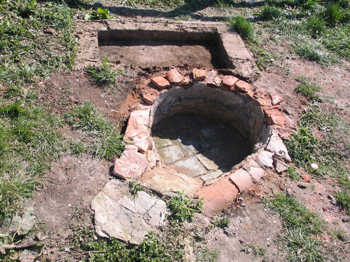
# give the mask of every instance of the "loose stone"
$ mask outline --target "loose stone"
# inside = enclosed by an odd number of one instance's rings
[[[168,80],[161,76],[155,76],[157,77],[153,77],[151,80],[152,83],[161,90],[165,89],[170,87],[170,84]]]
[[[273,167],[273,153],[267,151],[263,151],[259,153],[256,160],[258,164],[262,167],[274,168]]]
[[[193,79],[197,81],[200,81],[205,80],[206,76],[207,76],[207,74],[206,70],[194,68],[192,72],[193,76]]]
[[[235,77],[230,75],[227,75],[223,77],[223,85],[227,87],[233,87],[238,80],[239,82],[239,79]]]
[[[183,76],[177,71],[178,70],[174,68],[167,72],[167,79],[171,82],[169,83],[180,84],[183,80]]]

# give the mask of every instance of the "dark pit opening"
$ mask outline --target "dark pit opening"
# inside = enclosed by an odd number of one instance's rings
[[[213,68],[224,68],[229,66],[229,62],[225,53],[221,39],[217,32],[196,32],[174,31],[138,30],[111,30],[107,31],[98,31],[98,40],[100,52],[100,57],[108,57],[109,61],[113,63],[121,63],[130,65],[134,65],[142,67],[165,67],[191,65],[200,67]]]
[[[244,160],[246,156],[252,153],[260,142],[262,132],[265,126],[264,119],[264,114],[259,104],[248,96],[239,93],[235,93],[216,88],[211,88],[204,85],[198,84],[188,89],[175,88],[161,94],[157,102],[152,108],[152,134],[159,154],[163,162],[191,176],[200,176],[207,175],[211,172],[229,172],[233,166]]]
[[[230,171],[234,165],[240,162],[250,153],[250,149],[245,138],[228,123],[189,113],[178,113],[161,121],[153,128],[152,133],[159,151],[164,161],[170,164],[173,163],[176,165],[176,161],[184,160],[188,158],[195,157],[203,164],[206,169],[210,169],[210,166],[206,167],[204,165],[213,165],[212,170],[218,169],[224,172]],[[208,163],[212,161],[214,163]]]

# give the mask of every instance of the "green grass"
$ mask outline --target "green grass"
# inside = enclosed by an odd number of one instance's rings
[[[6,85],[15,84],[32,83],[42,78],[48,77],[51,72],[60,70],[64,71],[72,69],[76,52],[76,41],[73,34],[72,10],[63,4],[48,2],[38,3],[34,0],[26,0],[24,1],[14,0],[2,2],[0,10],[0,15],[2,18],[0,22],[0,54],[0,81]]]
[[[61,119],[47,113],[39,108],[25,104],[23,101],[19,101],[0,106],[0,153],[1,157],[0,162],[0,190],[1,194],[0,203],[0,222],[6,217],[11,217],[17,210],[23,198],[29,197],[36,187],[40,182],[40,176],[50,167],[50,162],[58,158],[66,149],[62,135],[56,131],[61,124]]]
[[[300,77],[296,79],[299,83],[296,88],[295,90],[296,92],[301,94],[308,98],[309,100],[314,101],[321,101],[320,96],[319,98],[318,94],[321,90],[321,88],[315,84],[314,83],[310,83],[305,77]]]
[[[168,201],[167,205],[171,212],[171,214],[169,217],[170,220],[175,221],[181,223],[187,221],[191,222],[193,217],[194,213],[198,213],[201,212],[202,205],[202,201],[198,200],[193,200],[188,198],[183,194],[177,194],[179,195],[173,197]]]
[[[350,12],[346,4],[338,2],[329,4],[325,1],[308,0],[306,1],[276,1],[270,0],[256,15],[264,20],[275,19],[271,22],[265,21],[264,27],[268,29],[271,34],[283,36],[283,38],[288,40],[294,52],[302,58],[322,64],[326,65],[340,62],[341,58],[350,59],[350,37],[349,33]],[[278,7],[293,6],[288,11],[284,10],[283,15],[278,15]]]
[[[229,23],[232,29],[238,33],[243,39],[249,40],[253,40],[254,38],[253,31],[253,27],[251,23],[242,17],[240,16],[236,16],[238,17],[231,18],[229,21]]]
[[[316,214],[309,211],[294,198],[279,194],[275,196],[275,198],[267,203],[269,207],[278,212],[281,217],[284,229],[284,232],[281,238],[288,252],[288,261],[324,261],[324,254],[322,254],[322,243],[316,239],[316,236],[322,233],[323,229],[323,224]]]
[[[85,141],[87,145],[86,151],[94,156],[111,160],[115,157],[119,157],[124,149],[124,145],[122,140],[122,136],[119,135],[115,125],[106,121],[97,111],[93,105],[89,103],[85,103],[84,105],[78,106],[73,109],[64,115],[65,123],[72,127],[72,129],[77,130],[82,130],[85,136],[81,139],[87,138]]]

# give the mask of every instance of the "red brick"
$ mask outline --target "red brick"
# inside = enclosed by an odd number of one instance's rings
[[[214,183],[206,187],[204,187],[197,193],[198,197],[203,199],[203,210],[205,214],[210,216],[214,215],[218,213],[224,209],[229,207],[233,202],[236,198],[239,192],[235,185],[231,183],[227,177],[225,177]]]
[[[197,81],[201,81],[206,79],[205,78],[207,77],[207,72],[206,70],[194,68],[192,72],[193,75],[193,79]]]
[[[270,125],[277,125],[282,127],[286,127],[288,126],[288,122],[284,114],[280,110],[276,109],[268,109],[264,111],[266,112],[265,113],[267,118],[267,123]]]
[[[183,76],[177,71],[178,70],[174,68],[167,72],[167,79],[171,82],[169,83],[180,84],[183,80]]]
[[[240,80],[236,82],[235,85],[238,90],[242,92],[249,93],[252,91],[253,91],[254,87],[250,84],[242,80]]]
[[[310,182],[311,180],[311,176],[305,173],[303,173],[300,175],[302,179],[306,182]]]
[[[161,76],[156,76],[151,79],[151,82],[161,90],[165,89],[170,87],[170,84],[168,80]]]
[[[242,169],[240,169],[231,174],[229,178],[238,188],[240,192],[242,192],[247,191],[252,185],[253,187],[253,181],[249,173],[246,171]]]
[[[158,96],[160,92],[154,89],[148,88],[150,89],[142,89],[141,91],[141,95],[144,102],[149,105],[152,105]]]
[[[274,94],[275,95],[270,94],[271,99],[272,101],[272,105],[277,105],[284,101],[284,100],[281,96]]]
[[[233,87],[238,80],[239,82],[239,79],[231,75],[227,75],[223,77],[223,85],[227,87]]]

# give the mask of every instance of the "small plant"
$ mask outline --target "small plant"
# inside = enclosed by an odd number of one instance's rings
[[[321,100],[317,94],[321,89],[320,87],[313,83],[309,83],[305,77],[300,77],[296,79],[299,83],[295,90],[298,93],[300,93],[309,99],[313,101],[321,101]]]
[[[102,86],[106,85],[111,86],[115,85],[116,83],[116,72],[113,72],[108,64],[108,59],[104,58],[103,62],[101,67],[91,66],[86,67],[86,71],[90,77],[97,85]]]
[[[189,199],[182,193],[180,193],[176,196],[171,198],[168,202],[168,206],[171,212],[169,219],[175,221],[182,223],[182,222],[187,221],[191,222],[193,217],[194,213],[198,213],[201,212],[202,205],[202,201],[200,200],[195,200]]]
[[[307,29],[310,33],[313,38],[315,38],[319,37],[322,33],[324,33],[326,29],[325,24],[325,22],[321,19],[317,17],[311,17],[307,19],[306,23],[306,27]]]
[[[288,167],[287,173],[288,177],[292,179],[292,180],[299,181],[300,179],[300,177],[298,173],[297,172],[296,168],[292,167]]]
[[[252,254],[255,256],[259,256],[263,257],[264,256],[266,252],[265,248],[255,245],[247,245],[241,249],[241,252],[243,252],[247,254],[253,253]]]
[[[97,10],[93,10],[90,12],[85,16],[85,20],[93,20],[108,19],[110,18],[109,14],[109,10],[107,9],[97,8]]]
[[[215,226],[223,229],[227,227],[228,227],[229,223],[229,219],[226,217],[220,217],[222,218],[217,218],[214,223]]]
[[[348,192],[344,191],[345,192],[338,192],[336,195],[337,204],[341,207],[339,208],[346,210],[347,214],[350,215],[350,194]]]
[[[281,10],[278,8],[273,6],[269,6],[268,5],[264,6],[259,16],[262,20],[272,20],[277,18],[281,16],[282,14]]]
[[[144,187],[143,186],[132,181],[130,181],[129,184],[129,192],[134,196],[136,196],[139,191],[143,191],[144,189]]]
[[[340,9],[340,7],[338,3],[330,3],[325,11],[324,15],[325,19],[328,23],[328,24],[333,26],[337,24],[341,20],[343,16],[343,12]]]
[[[253,27],[250,22],[246,20],[242,17],[240,16],[238,16],[229,20],[229,23],[232,29],[236,31],[243,39],[249,40],[253,40]]]

